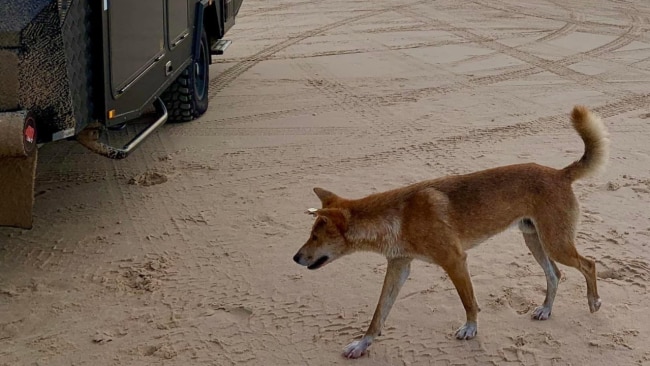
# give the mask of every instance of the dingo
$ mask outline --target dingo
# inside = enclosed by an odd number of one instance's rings
[[[321,188],[313,188],[322,204],[322,209],[310,209],[306,212],[316,217],[310,237],[293,258],[297,263],[310,269],[318,269],[340,257],[358,251],[373,251],[385,255],[388,261],[386,274],[378,305],[365,335],[345,348],[343,355],[349,358],[359,358],[377,337],[402,286],[409,275],[411,260],[418,259],[437,264],[444,269],[455,286],[466,312],[466,323],[455,332],[457,339],[471,339],[477,335],[477,315],[479,311],[466,261],[466,251],[517,222],[527,246],[545,273],[547,288],[545,301],[531,313],[534,319],[544,320],[550,317],[561,273],[555,262],[578,269],[586,279],[588,305],[592,313],[602,306],[597,291],[595,262],[580,255],[574,245],[579,206],[571,186],[573,182],[603,168],[608,157],[609,142],[606,129],[601,119],[582,106],[575,106],[571,114],[573,126],[584,142],[585,150],[581,159],[560,170],[531,163],[505,166],[464,175],[450,176],[418,183],[405,187],[353,200],[345,199]]]

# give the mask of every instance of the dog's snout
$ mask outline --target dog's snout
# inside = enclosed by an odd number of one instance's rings
[[[301,255],[302,254],[298,253],[294,255],[293,259],[296,263],[300,264]]]

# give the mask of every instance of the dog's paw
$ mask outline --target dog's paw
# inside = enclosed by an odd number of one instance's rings
[[[460,340],[467,340],[471,339],[475,337],[477,333],[477,324],[472,322],[468,322],[458,329],[455,334],[455,337]]]
[[[536,320],[548,320],[551,315],[551,308],[543,306],[538,306],[540,307],[535,308],[532,314],[532,318]]]
[[[346,346],[343,352],[343,356],[347,358],[355,359],[360,357],[364,354],[371,343],[371,341],[365,337],[358,341],[355,341]]]
[[[592,313],[596,312],[600,309],[602,302],[600,298],[595,298],[597,299],[591,300],[587,303],[589,303],[590,312]]]

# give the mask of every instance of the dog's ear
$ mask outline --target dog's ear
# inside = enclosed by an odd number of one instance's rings
[[[327,209],[321,209],[316,212],[316,215],[324,220],[324,222],[328,223],[330,222],[334,224],[341,234],[344,234],[348,229],[349,218],[350,214],[347,210],[336,208],[331,208]]]
[[[336,194],[321,188],[317,187],[313,189],[314,192],[318,197],[321,201],[323,209],[329,207],[338,200],[339,200],[339,198]]]

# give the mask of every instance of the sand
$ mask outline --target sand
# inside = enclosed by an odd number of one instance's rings
[[[642,0],[539,1],[491,0],[384,1],[246,0],[229,37],[235,42],[211,68],[210,108],[203,118],[187,124],[165,125],[127,160],[113,161],[94,155],[71,141],[45,145],[39,153],[34,230],[0,229],[0,365],[650,365],[648,304],[650,219],[649,89],[650,81],[650,4]],[[312,219],[302,212],[319,203],[311,188],[320,185],[350,199],[442,175],[464,173],[500,165],[532,161],[559,168],[579,157],[584,147],[567,120],[573,104],[586,104],[603,116],[612,137],[611,163],[604,175],[574,184],[582,209],[577,245],[580,252],[597,260],[602,308],[597,314],[588,313],[585,281],[577,270],[564,267],[552,319],[542,322],[530,320],[531,310],[543,300],[546,286],[542,270],[527,251],[520,233],[512,228],[469,252],[469,264],[481,310],[478,338],[464,342],[453,339],[453,331],[465,320],[460,300],[442,269],[417,261],[387,321],[383,334],[361,360],[349,361],[339,355],[344,346],[364,333],[374,310],[387,263],[379,255],[357,253],[313,272],[294,264],[291,257],[307,238]],[[125,140],[130,129],[115,134]]]

